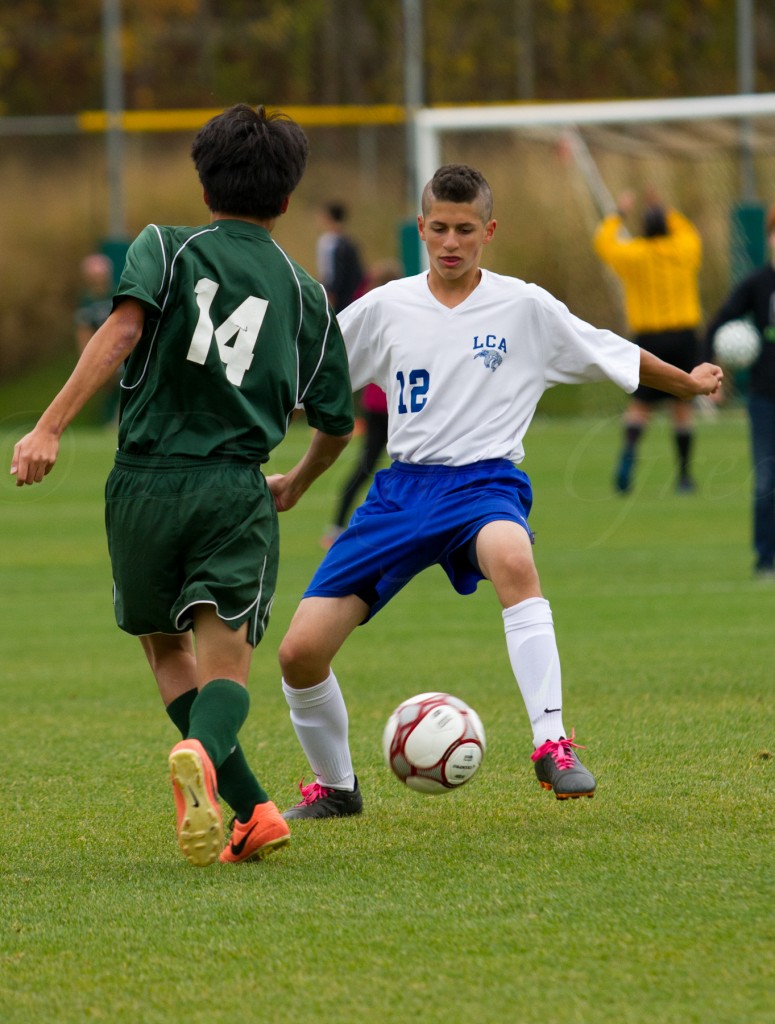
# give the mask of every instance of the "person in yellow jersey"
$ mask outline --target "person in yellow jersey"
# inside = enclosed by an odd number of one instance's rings
[[[630,189],[618,197],[617,210],[604,218],[598,226],[594,238],[595,251],[620,279],[624,290],[625,310],[634,343],[689,373],[700,361],[697,329],[701,320],[698,279],[702,255],[702,242],[696,227],[678,211],[664,206],[652,187],[645,192],[645,208],[641,233],[633,237],[626,231],[625,220],[635,210],[636,196]],[[672,397],[648,387],[638,386],[624,416],[624,445],[615,471],[614,484],[617,491],[625,493],[632,489],[638,445],[656,407],[664,402],[669,403],[678,465],[677,490],[690,493],[696,487],[690,471],[694,437],[692,401]]]

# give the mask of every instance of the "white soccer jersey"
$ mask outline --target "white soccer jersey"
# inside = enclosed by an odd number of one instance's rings
[[[353,390],[357,391],[371,381],[387,393],[389,420],[387,449],[391,459],[418,464],[464,465],[496,457],[519,463],[524,457],[522,441],[544,391],[552,386],[610,379],[628,393],[634,391],[639,381],[639,347],[607,330],[595,328],[569,312],[565,305],[537,285],[483,270],[480,284],[461,304],[451,309],[438,302],[429,290],[426,273],[392,282],[369,292],[338,315],[349,358]]]

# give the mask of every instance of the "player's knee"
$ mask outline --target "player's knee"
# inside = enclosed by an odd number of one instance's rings
[[[532,556],[519,549],[515,548],[504,551],[499,574],[500,575],[520,586],[530,589],[538,585],[538,574]]]
[[[283,676],[292,686],[297,681],[307,684],[309,676],[315,679],[320,670],[321,656],[319,651],[298,631],[290,630],[284,638],[279,647],[278,656]]]
[[[289,632],[282,640],[278,650],[278,659],[284,676],[297,662],[299,655],[299,647],[292,636]]]

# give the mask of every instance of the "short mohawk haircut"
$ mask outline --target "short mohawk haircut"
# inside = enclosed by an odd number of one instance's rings
[[[493,200],[491,188],[482,174],[473,167],[463,164],[448,164],[439,168],[425,187],[422,197],[422,211],[425,216],[434,200],[458,203],[470,203],[481,202],[484,222],[492,218]]]

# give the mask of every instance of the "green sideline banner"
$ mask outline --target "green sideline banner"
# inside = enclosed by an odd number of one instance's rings
[[[113,267],[114,284],[117,285],[122,274],[126,258],[130,243],[129,239],[117,238],[109,238],[102,241],[100,248],[102,253],[112,261]]]
[[[418,274],[422,271],[421,243],[416,218],[409,218],[399,223],[399,250],[405,275],[410,276]]]

